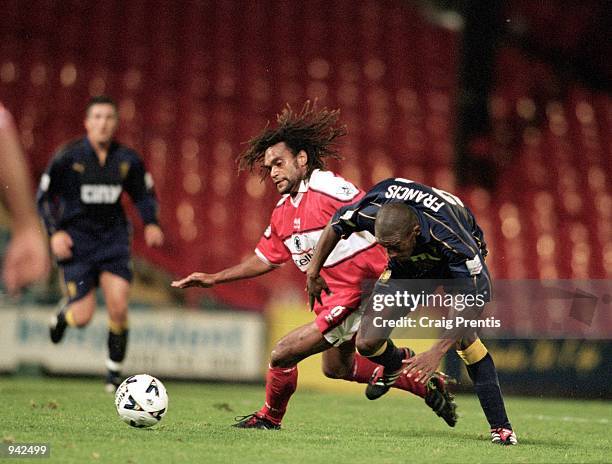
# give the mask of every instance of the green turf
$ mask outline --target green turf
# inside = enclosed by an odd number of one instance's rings
[[[52,459],[37,462],[81,463],[86,462],[133,463],[179,462],[220,463],[346,463],[450,462],[454,463],[549,462],[609,462],[612,458],[612,448],[609,431],[612,414],[612,405],[601,402],[508,398],[507,405],[520,442],[518,447],[501,447],[490,444],[486,424],[475,397],[468,395],[458,397],[460,422],[451,430],[419,400],[406,395],[387,397],[371,403],[360,396],[298,391],[294,396],[281,431],[240,430],[229,427],[236,415],[249,413],[260,407],[264,387],[206,384],[166,383],[170,399],[168,415],[153,429],[134,429],[120,421],[115,412],[112,396],[103,392],[100,382],[80,380],[0,377],[0,436],[4,441],[48,442],[52,447]]]

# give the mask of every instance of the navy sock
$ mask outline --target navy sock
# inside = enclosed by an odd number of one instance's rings
[[[402,362],[405,357],[405,351],[396,347],[391,339],[387,339],[387,345],[385,350],[382,354],[375,356],[368,357],[369,360],[375,363],[383,365],[387,373],[392,372],[398,371],[402,366]]]
[[[495,366],[492,358],[488,352],[485,357],[479,361],[470,365],[466,365],[469,375],[474,384],[474,388],[486,417],[491,427],[496,428],[502,427],[511,429],[511,425],[508,419],[506,412],[503,398]]]
[[[113,332],[109,330],[108,341],[109,356],[110,360],[117,363],[121,363],[124,359],[127,351],[128,329],[125,329],[119,334]]]

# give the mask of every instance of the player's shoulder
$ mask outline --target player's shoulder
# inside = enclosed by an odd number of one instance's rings
[[[415,181],[408,179],[400,177],[391,177],[383,180],[374,185],[371,190],[382,190],[386,189],[389,185],[410,186],[418,186],[422,185]]]
[[[74,139],[60,146],[54,154],[52,160],[55,163],[60,163],[73,160],[79,156],[84,151],[85,147],[85,139],[81,138],[77,139]]]
[[[142,158],[138,152],[134,149],[126,145],[119,142],[114,142],[116,151],[121,155],[121,157],[128,161],[132,161],[134,162],[141,161]]]
[[[352,201],[361,193],[360,189],[350,182],[334,173],[331,171],[326,171],[317,169],[313,171],[310,177],[308,186],[309,190],[319,193],[337,200],[347,202]]]
[[[368,196],[377,195],[381,195],[387,198],[394,198],[398,197],[398,193],[401,193],[406,198],[411,196],[411,192],[414,193],[419,191],[423,191],[428,193],[432,193],[432,187],[412,180],[400,177],[396,177],[392,178],[388,178],[381,181],[372,187],[368,192]]]

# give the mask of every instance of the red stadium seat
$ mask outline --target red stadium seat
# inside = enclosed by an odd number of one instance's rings
[[[278,197],[269,183],[260,184],[257,177],[236,176],[234,160],[246,140],[259,132],[288,102],[299,108],[306,98],[319,98],[321,106],[340,107],[350,135],[340,148],[347,160],[330,165],[366,189],[385,176],[402,176],[456,192],[452,173],[455,93],[460,35],[429,24],[409,2],[348,1],[274,2],[188,1],[179,10],[159,2],[113,0],[93,3],[35,1],[35,8],[22,8],[22,1],[8,0],[0,18],[0,98],[15,114],[37,176],[57,146],[81,132],[82,110],[88,96],[104,92],[116,96],[123,116],[120,136],[142,152],[153,175],[161,201],[161,218],[173,249],[151,253],[136,235],[137,250],[157,263],[184,274],[202,266],[212,271],[236,262],[252,250]],[[515,48],[505,47],[498,56],[495,92],[490,107],[501,182],[488,196],[481,191],[465,191],[465,201],[474,208],[490,243],[489,263],[497,278],[608,277],[612,275],[610,160],[612,114],[609,96],[570,86],[567,97],[539,91],[552,72]],[[251,282],[245,294],[222,289],[216,294],[235,304],[260,307],[271,283],[263,279]],[[288,286],[302,290],[303,275],[287,272]],[[28,41],[22,39],[22,30],[29,31]],[[269,19],[271,27],[261,27]]]

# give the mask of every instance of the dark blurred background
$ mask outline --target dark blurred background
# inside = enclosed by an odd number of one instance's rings
[[[138,222],[134,242],[137,254],[149,263],[151,290],[164,293],[167,281],[154,280],[159,269],[177,277],[196,270],[212,272],[237,262],[252,251],[278,198],[275,190],[256,175],[237,174],[234,159],[244,147],[240,144],[259,132],[287,103],[299,108],[306,99],[318,99],[320,105],[341,109],[349,134],[341,148],[345,161],[329,166],[365,189],[387,176],[402,176],[457,193],[474,212],[485,233],[490,252],[489,265],[496,279],[609,279],[612,274],[611,122],[610,3],[605,1],[400,1],[311,0],[300,2],[273,0],[245,1],[203,0],[199,1],[111,0],[97,1],[1,0],[0,9],[0,99],[15,115],[34,175],[38,179],[57,146],[82,133],[83,110],[89,96],[107,92],[119,102],[122,121],[118,139],[142,152],[155,181],[161,204],[161,221],[167,236],[167,246],[159,252],[145,249]],[[198,305],[208,302],[260,311],[277,298],[303,299],[304,276],[289,266],[256,280],[189,293],[187,303]]]
[[[343,147],[344,164],[331,166],[364,188],[389,175],[404,176],[461,194],[485,227],[495,277],[570,278],[607,277],[612,273],[610,170],[610,16],[606,1],[446,1],[432,2],[386,1],[143,1],[37,1],[3,0],[0,18],[0,98],[15,114],[37,179],[56,148],[82,132],[83,109],[89,95],[107,92],[120,102],[122,121],[119,139],[142,152],[154,176],[161,201],[161,218],[169,239],[165,250],[155,254],[145,249],[137,233],[137,252],[179,276],[197,269],[213,271],[237,261],[253,249],[277,197],[269,185],[246,175],[237,177],[234,160],[244,142],[263,128],[287,102],[298,107],[307,99],[317,98],[322,106],[339,107],[350,134]],[[270,284],[279,284],[277,274],[233,288],[221,287],[214,292],[223,300],[243,306],[260,307],[270,295]],[[285,274],[288,286],[302,287],[302,277],[294,270]]]

